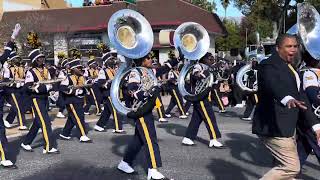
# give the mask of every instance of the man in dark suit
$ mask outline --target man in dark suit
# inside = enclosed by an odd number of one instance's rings
[[[253,133],[258,135],[263,144],[269,149],[273,156],[278,161],[277,165],[264,175],[261,179],[266,180],[283,179],[287,180],[292,179],[300,172],[300,167],[295,138],[296,128],[299,117],[299,114],[303,116],[302,120],[314,127],[318,122],[311,110],[311,107],[308,101],[300,91],[300,79],[298,74],[291,65],[298,52],[298,43],[295,36],[285,34],[278,37],[276,44],[276,51],[269,59],[262,61],[258,68],[258,97],[259,99],[254,116],[252,129]],[[317,141],[320,142],[320,130],[315,128],[314,130],[317,135]]]

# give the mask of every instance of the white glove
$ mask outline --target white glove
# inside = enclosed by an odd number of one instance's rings
[[[107,89],[108,88],[108,84],[110,83],[107,82],[104,84],[104,88]]]
[[[35,85],[31,88],[37,93],[39,93],[39,90],[38,89],[40,85],[39,83],[35,83]]]
[[[52,89],[54,87],[50,84],[46,84],[48,85],[45,85],[47,90],[48,91]]]
[[[22,87],[22,84],[18,82],[17,84],[16,82],[16,88],[18,88]]]
[[[75,93],[76,96],[83,94],[83,90],[81,89],[77,89]]]
[[[16,39],[16,38],[18,35],[21,28],[20,24],[18,22],[15,26],[15,29],[14,27],[13,32],[11,36],[12,39]]]

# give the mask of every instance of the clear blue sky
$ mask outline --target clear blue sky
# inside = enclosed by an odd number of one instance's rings
[[[83,0],[66,0],[67,2],[72,4],[73,7],[77,7],[82,6]]]
[[[236,17],[243,16],[240,11],[236,8],[235,8],[233,4],[230,4],[227,9],[227,16]],[[221,4],[221,0],[209,0],[207,0],[212,2],[213,1],[216,3],[216,7],[217,11],[216,13],[220,16],[224,17],[224,9]]]
[[[227,9],[227,16],[231,16],[236,17],[242,16],[241,12],[231,4]],[[224,10],[221,4],[220,0],[207,0],[210,1],[215,1],[217,6],[216,5],[217,9],[217,14],[220,16],[224,16]],[[77,7],[82,6],[83,0],[67,0],[68,2],[72,4],[73,7]]]

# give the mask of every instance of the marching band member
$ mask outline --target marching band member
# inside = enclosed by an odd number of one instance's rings
[[[25,85],[28,94],[32,100],[32,108],[35,116],[34,121],[28,133],[22,143],[21,146],[24,150],[29,151],[33,151],[31,144],[37,135],[40,128],[42,129],[42,133],[44,138],[45,144],[43,151],[44,154],[56,154],[60,152],[55,148],[54,136],[52,130],[50,117],[47,110],[48,96],[49,92],[52,88],[52,84],[44,84],[38,83],[44,80],[50,80],[51,78],[47,68],[44,67],[45,55],[41,53],[39,48],[41,44],[38,40],[37,34],[30,32],[28,35],[28,43],[32,46],[33,50],[29,54],[28,56],[32,63],[32,68],[26,72]]]
[[[157,121],[162,122],[168,122],[168,120],[164,118],[165,114],[164,106],[162,101],[161,94],[159,94],[156,100],[155,108],[158,114],[159,118],[159,120]],[[162,86],[165,84],[161,84]]]
[[[63,53],[59,53],[58,56],[60,63],[58,78],[59,79],[66,79],[68,74],[68,60],[65,54]],[[65,94],[61,91],[60,90],[60,83],[58,83],[57,86],[58,86],[57,89],[59,93],[59,95],[58,99],[56,103],[59,110],[56,116],[58,118],[65,118],[65,115],[63,113],[66,108],[65,105]]]
[[[215,103],[219,109],[220,114],[221,113],[225,113],[226,111],[223,103],[219,95],[220,92],[221,94],[220,87],[220,86],[224,86],[223,79],[222,81],[224,74],[224,66],[223,68],[222,63],[223,62],[214,64],[214,60],[215,61],[212,55],[213,54],[210,54],[209,59],[210,63],[212,63],[212,65],[210,65],[212,69],[215,74],[215,81],[211,91],[210,90],[208,98],[209,102]]]
[[[249,93],[251,92],[247,93],[246,107],[243,116],[242,120],[251,120],[253,119],[249,116],[253,115],[254,107],[258,102],[258,97],[256,93]],[[255,58],[252,62],[252,69],[247,73],[248,75],[247,82],[247,86],[251,89],[253,89],[254,83],[256,82],[257,78],[256,79],[257,67],[257,63],[258,63],[256,59]]]
[[[306,67],[301,70],[302,76],[302,86],[311,104],[315,107],[320,107],[319,89],[320,91],[320,81],[319,77],[320,77],[319,61],[315,59],[306,51],[302,55],[302,60],[306,63]],[[297,146],[300,163],[301,167],[304,165],[308,157],[311,153],[313,151],[317,158],[320,163],[320,146],[318,145],[317,138],[314,133],[314,129],[318,126],[311,127],[307,123],[303,121],[299,121],[297,129]]]
[[[112,51],[103,54],[102,58],[103,64],[105,67],[100,70],[98,78],[97,85],[101,87],[104,97],[105,101],[104,104],[104,108],[100,117],[94,128],[96,131],[101,132],[105,131],[105,127],[112,113],[113,116],[114,122],[114,129],[111,131],[114,133],[124,133],[124,131],[122,128],[122,123],[120,115],[113,106],[111,102],[110,91],[111,85],[111,81],[113,80],[115,73],[115,66],[117,59],[117,52],[114,50],[110,50]]]
[[[8,141],[6,137],[5,126],[4,127],[3,116],[4,97],[1,92],[0,97],[0,153],[1,157],[0,161],[0,165],[6,168],[16,168],[16,167],[12,161],[8,159],[7,155],[8,153]],[[14,29],[12,34],[11,39],[7,44],[4,49],[4,53],[0,56],[0,63],[3,64],[4,64],[6,60],[7,60],[15,46],[14,42],[19,33],[20,29],[21,29],[20,24],[17,24]],[[0,87],[0,92],[3,91]]]
[[[60,89],[65,95],[65,103],[68,113],[68,117],[65,125],[62,131],[59,135],[62,139],[67,140],[71,139],[70,135],[74,125],[80,133],[80,142],[85,143],[89,143],[93,141],[87,136],[87,132],[85,126],[85,120],[83,104],[84,104],[84,97],[87,91],[84,86],[85,84],[85,80],[83,76],[82,66],[80,60],[79,52],[75,52],[78,50],[73,49],[74,59],[68,63],[70,70],[70,74],[68,74],[66,78],[62,81],[60,85]]]
[[[183,101],[183,99],[178,89],[177,81],[179,76],[178,66],[176,65],[168,74],[168,80],[167,84],[169,87],[169,92],[171,96],[170,102],[165,112],[166,117],[171,117],[170,111],[174,108],[174,107],[176,104],[180,113],[179,119],[186,119],[187,117]]]
[[[159,118],[158,121],[161,122],[168,122],[168,120],[164,118],[165,116],[165,112],[164,107],[161,96],[161,94],[160,92],[156,100],[155,107],[157,113]],[[154,51],[151,51],[150,54],[151,59],[152,57],[153,63],[154,68],[158,66],[161,66],[159,62],[156,58]],[[165,91],[166,83],[167,82],[163,81],[163,77],[158,77],[159,86],[161,86],[162,90]]]
[[[193,140],[196,138],[201,122],[204,121],[207,129],[209,133],[210,140],[209,143],[209,147],[212,147],[221,148],[223,145],[216,139],[221,138],[221,134],[217,124],[213,109],[210,103],[209,102],[208,98],[204,98],[203,100],[193,102],[193,112],[192,117],[187,129],[186,134],[182,141],[182,144],[187,145],[194,145],[194,144]],[[201,81],[204,78],[208,77],[209,73],[209,69],[204,69],[204,67],[200,64],[196,64],[198,65],[195,65],[191,75],[190,80],[192,85],[195,85],[197,81]],[[209,64],[208,54],[201,58],[199,62],[205,64]],[[193,89],[195,88],[190,88]]]
[[[93,55],[92,52],[89,52],[89,55],[88,68],[85,69],[84,75],[83,75],[88,82],[88,83],[92,84],[93,83],[93,86],[89,88],[89,93],[90,94],[86,95],[86,104],[84,108],[85,115],[90,115],[89,110],[92,104],[96,106],[96,115],[100,116],[101,114],[101,110],[100,106],[101,102],[101,93],[99,88],[94,82],[97,81],[98,76],[99,72],[97,64]]]
[[[7,98],[7,100],[11,105],[10,111],[9,111],[8,115],[4,121],[5,127],[10,128],[16,116],[18,120],[19,124],[19,130],[28,130],[28,129],[25,125],[25,114],[23,100],[23,95],[24,87],[23,89],[24,81],[24,70],[20,65],[20,61],[22,60],[17,54],[15,51],[12,51],[7,62],[5,62],[4,67],[4,76],[3,74],[4,81],[12,81],[14,82],[8,86],[5,90]]]
[[[145,145],[148,168],[148,180],[155,179],[168,179],[163,176],[158,170],[162,165],[159,147],[154,123],[154,119],[152,111],[148,112],[141,117],[134,119],[135,123],[135,133],[133,139],[129,144],[125,152],[124,159],[118,164],[118,169],[128,174],[135,172],[132,166],[133,161],[143,146]],[[146,101],[149,96],[145,95],[149,93],[142,91],[144,90],[139,90],[139,85],[141,82],[140,75],[144,74],[138,70],[140,69],[135,69],[130,73],[128,81],[128,91],[132,99],[135,99],[139,101]],[[178,59],[172,59],[163,66],[157,68],[153,70],[157,78],[158,77],[169,72],[171,68],[178,64]],[[147,55],[139,59],[135,60],[135,65],[144,67],[152,69],[152,61],[151,56]],[[182,56],[182,53],[179,54]]]

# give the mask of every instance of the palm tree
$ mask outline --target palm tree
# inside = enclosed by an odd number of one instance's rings
[[[225,11],[225,17],[223,18],[227,18],[226,17],[227,8],[230,3],[230,1],[228,0],[221,0],[221,3]]]

